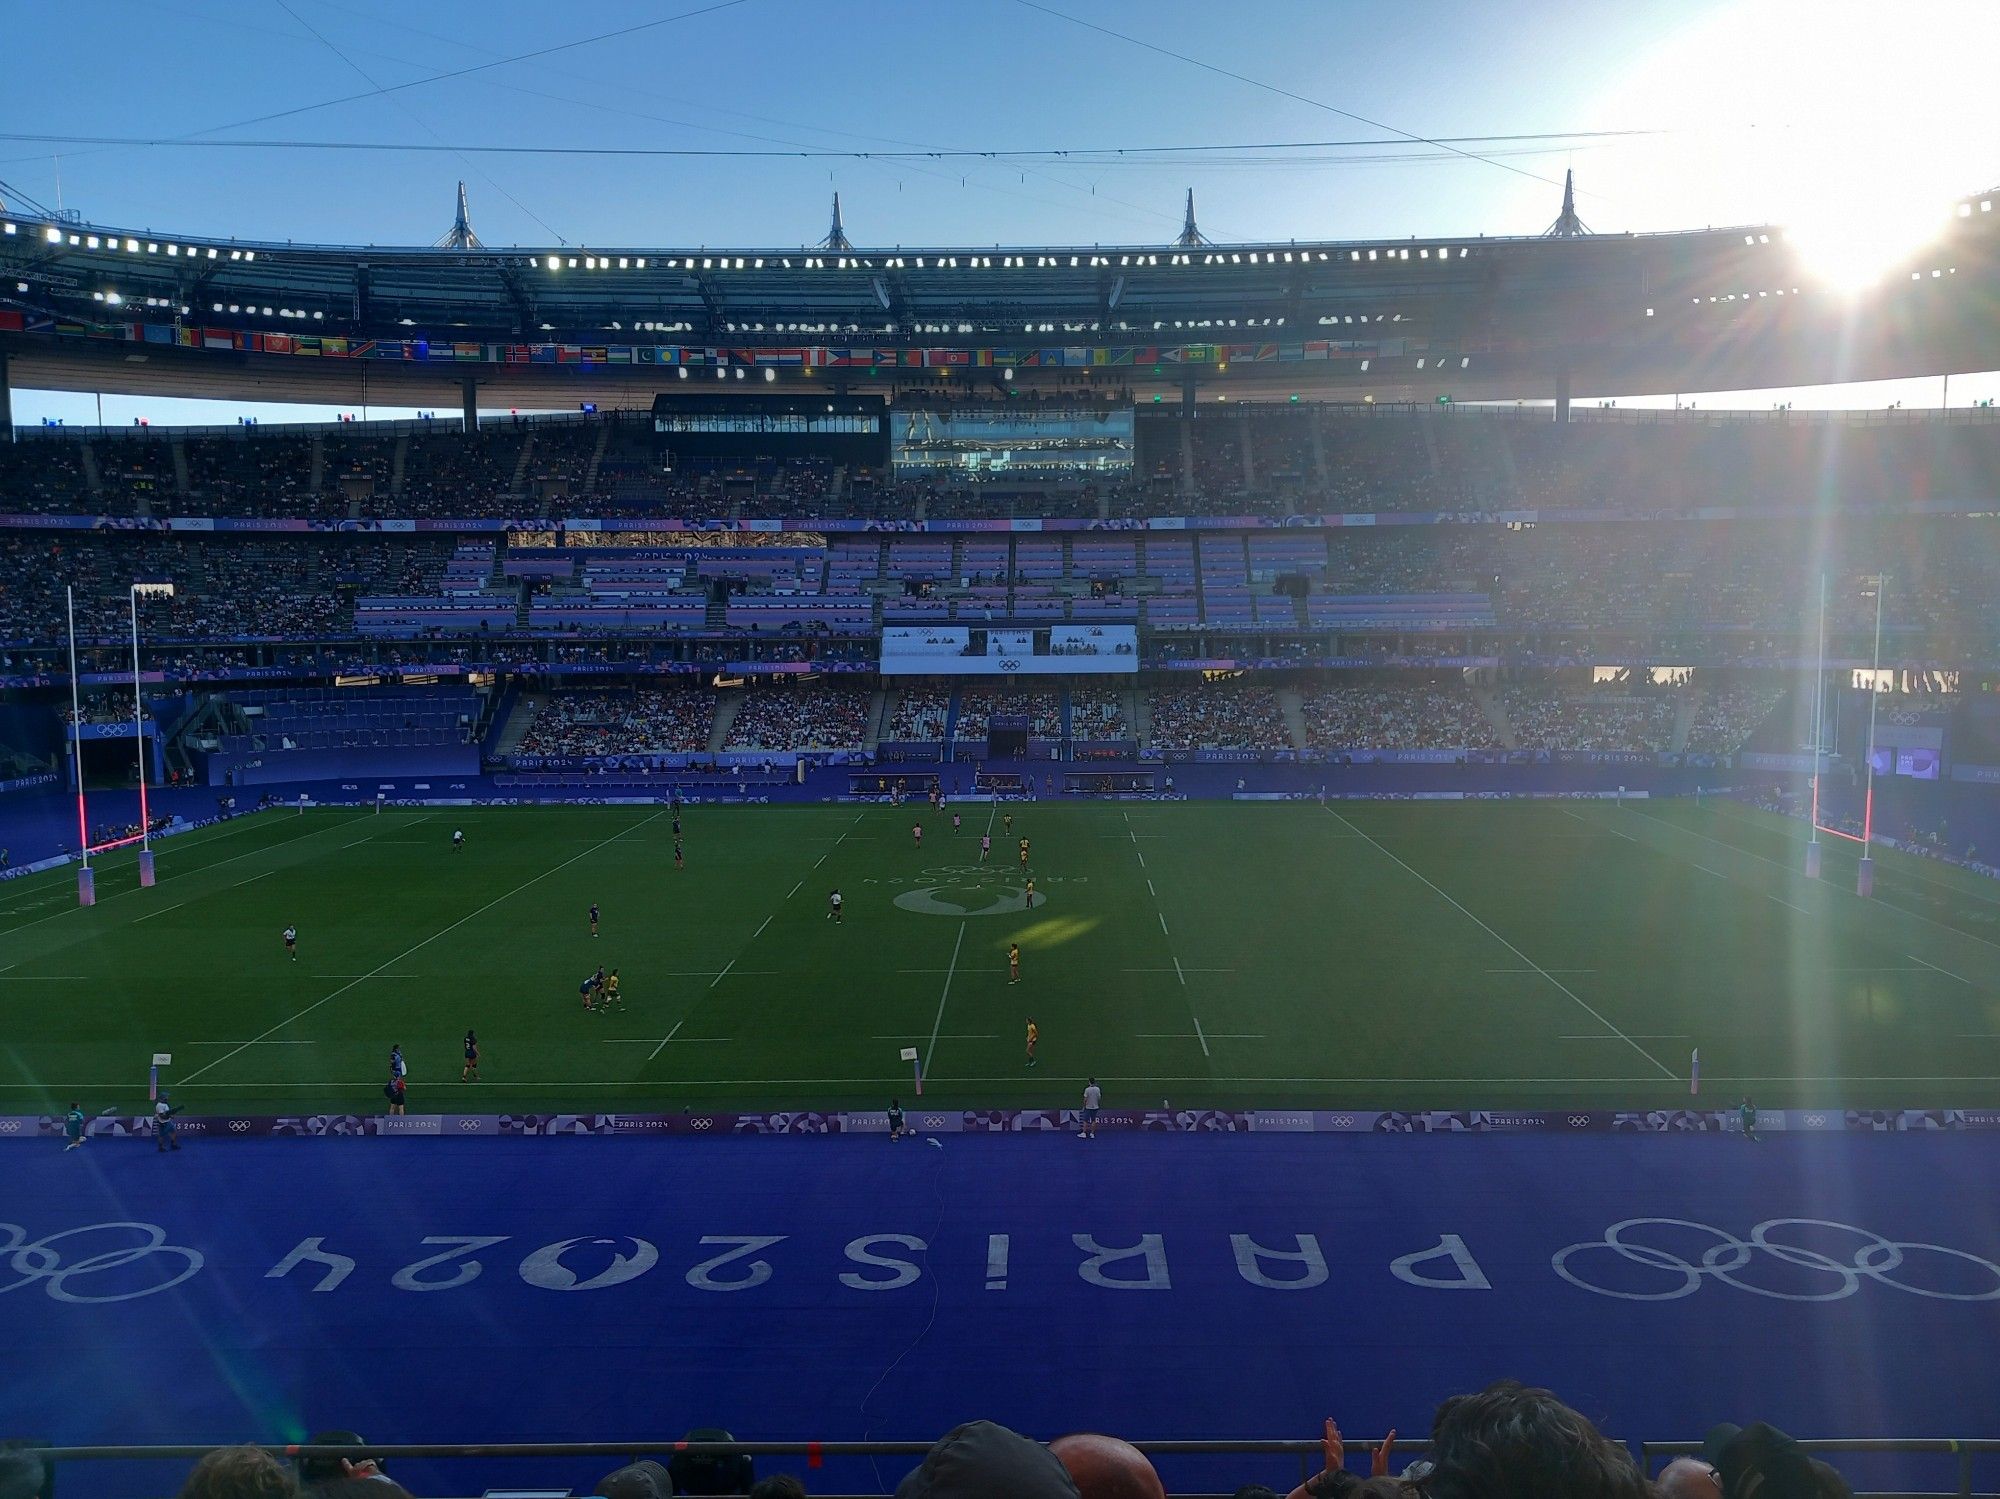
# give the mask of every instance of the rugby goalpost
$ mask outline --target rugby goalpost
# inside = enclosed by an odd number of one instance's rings
[[[1821,821],[1821,779],[1825,758],[1826,607],[1827,579],[1823,572],[1820,579],[1818,635],[1814,696],[1814,732],[1812,754],[1810,837],[1806,848],[1805,871],[1808,879],[1821,877],[1821,833],[1861,845],[1855,893],[1862,898],[1872,897],[1874,866],[1872,853],[1873,789],[1875,770],[1877,710],[1881,693],[1880,671],[1883,610],[1888,576],[1884,573],[1871,579],[1875,598],[1874,638],[1869,682],[1870,708],[1865,754],[1865,777],[1861,834],[1855,834]]]
[[[171,582],[133,582],[128,589],[132,670],[134,744],[139,796],[139,833],[92,844],[82,761],[83,740],[80,707],[80,681],[74,618],[74,589],[68,584],[65,589],[72,716],[69,739],[70,767],[76,792],[81,863],[78,878],[78,903],[83,906],[95,905],[95,872],[90,863],[91,856],[135,844],[139,845],[139,886],[152,887],[156,882],[154,858],[150,845],[150,819],[140,667],[137,604],[141,597],[173,597],[175,590]]]

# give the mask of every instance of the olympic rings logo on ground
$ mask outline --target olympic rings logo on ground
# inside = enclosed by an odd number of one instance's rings
[[[2000,1301],[2000,1265],[1965,1251],[1931,1243],[1894,1241],[1868,1230],[1828,1220],[1783,1217],[1756,1224],[1747,1240],[1711,1225],[1673,1218],[1631,1218],[1611,1225],[1601,1240],[1571,1244],[1551,1258],[1552,1269],[1567,1282],[1593,1294],[1634,1301],[1666,1301],[1693,1295],[1708,1279],[1770,1299],[1800,1302],[1834,1301],[1854,1295],[1864,1280],[1925,1298],[1952,1301]],[[1670,1279],[1660,1290],[1637,1290],[1599,1283],[1572,1267],[1572,1261],[1605,1254]],[[1817,1277],[1828,1277],[1811,1290],[1784,1290],[1738,1278],[1754,1262],[1774,1262]],[[1682,1230],[1715,1241],[1694,1262],[1674,1250],[1632,1239],[1633,1230]],[[1801,1236],[1787,1230],[1818,1230],[1859,1240],[1845,1261],[1827,1250],[1789,1241]],[[1940,1260],[1950,1260],[1972,1269],[1960,1272],[1961,1287],[1942,1280]],[[1919,1273],[1919,1266],[1929,1261],[1929,1274]],[[1642,1236],[1657,1240],[1665,1236],[1657,1232]]]
[[[16,1278],[0,1285],[0,1295],[40,1282],[51,1299],[74,1304],[103,1304],[143,1298],[171,1288],[196,1275],[206,1261],[198,1250],[167,1244],[165,1230],[155,1224],[126,1221],[95,1224],[50,1234],[30,1243],[22,1226],[0,1222],[0,1264]],[[104,1274],[159,1255],[180,1261],[181,1268],[172,1277],[142,1288],[94,1294],[70,1289],[71,1280]],[[145,1242],[106,1249],[66,1264],[58,1244],[81,1236],[126,1230],[144,1236]]]

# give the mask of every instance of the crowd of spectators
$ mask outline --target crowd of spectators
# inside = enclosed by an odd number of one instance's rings
[[[401,488],[389,506],[378,498],[371,507],[378,512],[410,516],[447,517],[486,515],[518,507],[501,501],[513,491],[514,474],[525,438],[520,430],[502,422],[474,433],[448,432],[423,435],[409,439]]]
[[[1685,412],[1631,420],[1586,412],[1566,425],[1465,410],[1246,403],[1138,411],[1133,471],[1120,478],[1015,472],[998,484],[848,470],[835,508],[865,518],[1003,518],[1435,511],[1481,514],[1524,508],[1602,510],[1666,517],[1720,504],[1804,509],[1815,502],[1857,506],[1974,496],[2000,461],[2000,422],[1911,420],[1872,425],[1787,415],[1750,423]],[[39,438],[0,458],[0,511],[130,514],[176,494],[172,444],[182,442],[193,514],[341,514],[355,500],[370,514],[509,514],[544,488],[570,502],[588,497],[600,514],[803,515],[833,503],[833,470],[822,461],[745,461],[690,474],[663,464],[649,420],[602,419],[559,423],[487,423],[470,436],[441,421],[434,430],[388,435],[367,424],[315,434],[182,438],[163,428],[132,435]],[[314,443],[322,451],[321,496],[308,495]],[[608,441],[593,494],[585,495],[600,437]],[[1075,395],[1056,391],[1048,409],[1075,409]],[[397,445],[406,454],[401,489],[392,486]],[[82,453],[90,445],[99,481],[93,490]],[[533,446],[515,484],[522,443],[532,429]],[[905,410],[929,398],[903,395]]]
[[[730,728],[725,748],[742,751],[766,750],[853,749],[860,747],[867,730],[870,695],[866,690],[818,686],[795,690],[778,687],[749,690]]]
[[[1304,695],[1301,706],[1309,747],[1325,750],[1395,749],[1453,750],[1498,748],[1499,742],[1488,716],[1462,684],[1438,681],[1334,685]]]
[[[883,737],[892,740],[919,742],[943,741],[950,706],[949,691],[927,688],[903,688],[897,691],[887,730]]]
[[[645,687],[598,691],[575,691],[552,695],[532,720],[516,747],[518,753],[545,756],[586,756],[699,751],[706,749],[715,707],[714,695],[702,690],[680,687]]]
[[[133,721],[133,693],[129,690],[100,689],[80,694],[76,710],[65,706],[59,711],[64,722],[88,725],[131,725]],[[148,712],[142,715],[149,720],[152,715]]]
[[[1703,699],[1696,706],[1686,745],[1688,753],[1732,754],[1739,750],[1785,696],[1785,688],[1729,683]]]
[[[1165,750],[1212,748],[1283,748],[1291,745],[1276,691],[1268,687],[1203,682],[1196,685],[1156,688],[1149,695],[1152,749]]]
[[[1030,738],[1054,741],[1061,736],[1061,696],[1056,692],[1012,690],[979,684],[969,684],[959,690],[959,708],[954,730],[958,740],[984,740],[989,734],[992,720],[997,717],[1028,718]]]
[[[1071,691],[1071,738],[1077,741],[1104,741],[1130,739],[1133,731],[1126,710],[1124,691],[1078,688]]]
[[[333,512],[310,492],[312,438],[248,426],[235,436],[190,438],[183,443],[189,486],[188,497],[174,509],[203,516],[320,516],[346,513],[344,502]]]
[[[1554,681],[1509,685],[1500,695],[1516,748],[1616,752],[1658,752],[1670,749],[1682,697],[1679,692],[1635,689],[1620,685],[1596,687],[1571,686]]]
[[[1320,1469],[1288,1491],[1284,1499],[1852,1499],[1853,1490],[1838,1471],[1769,1423],[1715,1425],[1695,1456],[1671,1459],[1655,1474],[1550,1390],[1501,1379],[1474,1392],[1449,1397],[1432,1413],[1426,1440],[1398,1444],[1398,1432],[1354,1447],[1331,1417],[1318,1437]],[[1168,1485],[1145,1451],[1116,1436],[1079,1431],[1043,1444],[992,1421],[963,1422],[937,1440],[895,1487],[895,1499],[1166,1499]],[[409,1499],[409,1495],[356,1432],[320,1433],[304,1446],[327,1451],[285,1460],[276,1449],[247,1445],[212,1449],[193,1464],[178,1499]],[[674,1495],[748,1494],[749,1499],[804,1499],[808,1489],[794,1473],[758,1473],[758,1461],[748,1454],[703,1452],[689,1443],[732,1441],[725,1431],[700,1430],[660,1461],[643,1457],[602,1476],[589,1491],[602,1499],[665,1499]],[[27,1499],[49,1492],[44,1464],[24,1450],[0,1451],[0,1494]],[[1256,1481],[1257,1470],[1276,1479],[1291,1463],[1287,1456],[1248,1460],[1234,1499],[1279,1499],[1279,1491]]]

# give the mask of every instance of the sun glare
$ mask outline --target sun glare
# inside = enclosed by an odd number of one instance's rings
[[[1906,262],[1943,230],[1956,197],[2000,183],[2000,96],[1981,76],[2000,39],[2000,5],[1931,0],[1891,7],[1869,0],[1747,0],[1701,13],[1639,58],[1597,102],[1594,117],[1667,130],[1621,164],[1626,183],[1644,183],[1632,207],[1657,226],[1777,223],[1822,283],[1845,290],[1863,289]]]

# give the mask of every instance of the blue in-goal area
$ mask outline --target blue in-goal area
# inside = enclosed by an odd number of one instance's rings
[[[76,1444],[300,1439],[317,1429],[352,1427],[374,1441],[637,1440],[719,1425],[746,1439],[927,1439],[978,1415],[1042,1436],[1083,1428],[1149,1438],[1311,1436],[1331,1413],[1350,1431],[1422,1433],[1441,1398],[1505,1375],[1551,1386],[1620,1438],[1696,1437],[1715,1421],[1768,1419],[1800,1435],[2000,1435],[2000,1133],[1802,1135],[1386,1136],[994,1134],[896,1141],[873,1137],[210,1140],[162,1157],[145,1138],[7,1144],[0,1192],[0,1324],[10,1356],[0,1383],[0,1432]],[[590,1489],[605,1462],[403,1464],[415,1492],[439,1494],[534,1478]],[[98,1465],[63,1486],[109,1498],[171,1491],[180,1469]],[[1169,1471],[1170,1482],[1293,1481],[1297,1469],[1266,1460]],[[907,1461],[806,1475],[821,1490],[894,1486]]]

